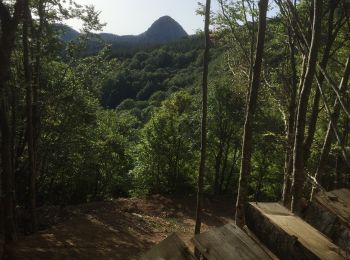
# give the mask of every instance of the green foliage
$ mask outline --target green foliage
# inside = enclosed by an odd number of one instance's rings
[[[127,195],[131,181],[128,175],[130,160],[126,152],[130,133],[126,129],[134,127],[136,118],[132,116],[125,116],[117,119],[115,111],[101,111],[97,97],[99,92],[99,83],[109,76],[115,65],[115,61],[103,61],[104,52],[94,56],[73,61],[76,66],[70,66],[61,62],[51,62],[46,66],[45,77],[49,79],[43,99],[48,101],[44,107],[42,122],[42,128],[43,136],[41,146],[42,152],[45,156],[45,166],[40,185],[40,196],[47,201],[54,203],[77,203],[85,201],[102,199],[115,196]],[[93,66],[98,64],[99,68],[93,71]]]
[[[158,46],[129,50],[109,45],[92,55],[90,30],[102,29],[97,14],[93,7],[76,6],[73,10],[48,1],[40,50],[35,49],[36,37],[33,33],[33,57],[40,54],[40,88],[36,105],[39,119],[38,166],[38,192],[39,204],[50,203],[58,204],[86,202],[124,196],[158,193],[191,193],[195,191],[198,168],[200,120],[200,83],[203,60],[203,35],[199,34],[182,40]],[[246,95],[249,78],[249,63],[254,53],[250,51],[255,42],[256,26],[250,19],[257,16],[255,1],[222,1],[225,14],[215,15],[215,27],[209,72],[208,143],[207,166],[205,180],[206,193],[236,195],[239,174]],[[289,48],[283,19],[278,15],[269,19],[264,60],[264,70],[257,114],[254,120],[254,148],[249,193],[250,199],[275,200],[280,199],[286,144],[285,132],[290,94],[291,67],[288,60]],[[27,195],[27,175],[28,161],[25,141],[25,90],[20,88],[23,82],[22,68],[18,69],[24,56],[18,48],[13,58],[11,85],[16,101],[11,114],[14,118],[14,150],[18,151],[16,174],[17,202],[23,206]],[[342,75],[342,67],[350,48],[343,45],[347,38],[347,30],[341,29],[336,41],[334,54],[327,69],[332,80],[339,80]],[[53,25],[60,21],[77,16],[84,21],[83,33],[76,40],[68,42],[62,41],[62,27]],[[329,120],[325,111],[321,109],[308,170],[314,170]],[[333,144],[327,169],[330,173],[323,182],[328,181],[345,169],[339,145]],[[298,7],[302,21],[308,23],[308,2],[303,0]],[[39,23],[36,19],[38,1],[33,1],[33,31],[38,32]],[[349,120],[341,114],[339,123],[343,129],[349,129]],[[300,75],[302,56],[296,49],[297,71]],[[335,96],[331,88],[324,89],[329,102],[334,100]],[[348,135],[345,130],[341,134],[348,144]],[[71,30],[65,37],[72,38],[76,36]],[[252,4],[252,10],[242,2]],[[22,43],[19,36],[18,46]],[[347,105],[349,100],[343,99]],[[119,60],[111,58],[118,56]]]
[[[244,106],[244,98],[235,86],[228,74],[220,63],[212,68],[211,75],[213,79],[210,85],[209,92],[209,96],[208,141],[209,145],[208,150],[209,155],[208,158],[208,178],[211,184],[211,191],[218,195],[225,193],[232,192],[237,186],[238,181],[239,165],[238,154],[240,153],[241,145],[241,139],[243,122]],[[221,74],[219,78],[217,74],[219,70]]]
[[[101,102],[104,107],[109,108],[115,108],[125,99],[148,100],[155,92],[162,91],[168,91],[175,87],[181,89],[193,85],[198,77],[201,64],[197,62],[200,54],[200,44],[201,38],[191,38],[146,51],[143,50],[134,54],[132,58],[124,60],[122,67],[114,77],[107,81],[103,88]]]
[[[141,140],[133,152],[135,162],[135,166],[132,172],[135,182],[134,189],[134,193],[157,193],[192,192],[194,187],[196,172],[196,163],[197,153],[194,152],[197,145],[195,133],[198,128],[198,118],[195,112],[196,108],[190,95],[185,92],[178,92],[170,97],[170,99],[163,102],[161,107],[155,111],[151,118],[141,131]]]

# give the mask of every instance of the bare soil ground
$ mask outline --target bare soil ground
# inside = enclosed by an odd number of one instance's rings
[[[109,202],[100,202],[68,207],[64,209],[64,216],[61,222],[34,235],[21,237],[17,243],[8,248],[6,256],[10,259],[118,259],[136,259],[151,247],[165,238],[173,232],[177,232],[189,247],[193,247],[190,241],[193,236],[195,217],[195,197],[181,197],[171,198],[157,195],[146,199],[136,198],[119,199]],[[206,200],[202,227],[203,231],[228,223],[233,214],[233,200],[227,199],[218,199],[214,200]]]

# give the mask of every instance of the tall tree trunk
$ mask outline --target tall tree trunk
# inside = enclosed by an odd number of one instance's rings
[[[7,83],[10,76],[10,64],[11,56],[15,46],[15,38],[18,25],[22,17],[23,1],[17,0],[14,6],[14,12],[12,17],[8,8],[1,0],[0,5],[0,17],[1,25],[0,48],[0,118],[1,142],[2,184],[2,199],[5,239],[5,243],[9,243],[16,240],[16,234],[14,216],[14,190],[12,160],[11,153],[12,155],[11,138],[12,137],[9,115],[10,115],[7,97],[8,97],[7,87]]]
[[[311,45],[309,53],[306,73],[304,83],[303,83],[299,101],[294,145],[293,158],[293,172],[292,195],[291,211],[295,212],[300,205],[303,194],[303,187],[306,176],[304,170],[304,135],[306,120],[307,107],[312,85],[316,69],[317,59],[320,42],[322,12],[322,0],[314,0],[314,15]]]
[[[1,140],[1,155],[2,177],[2,197],[3,217],[5,237],[5,242],[8,243],[12,242],[16,240],[16,235],[14,215],[14,193],[13,176],[13,172],[11,154],[12,147],[11,146],[11,135],[9,117],[9,113],[6,99],[6,95],[4,91],[0,91],[1,96],[0,113]],[[4,88],[0,83],[1,90],[4,90]]]
[[[336,124],[333,122],[331,109],[329,107],[327,103],[327,100],[323,91],[319,84],[318,83],[318,87],[319,87],[322,99],[323,99],[324,107],[328,115],[333,131],[341,150],[342,155],[346,164],[347,164],[348,168],[350,168],[350,160],[347,154],[346,148],[342,138],[341,137],[340,132]],[[342,103],[344,102],[340,100],[340,95],[338,96],[340,103]],[[340,93],[338,92],[337,92],[338,94]]]
[[[195,235],[200,233],[202,219],[203,195],[203,190],[205,170],[206,160],[207,133],[207,113],[208,105],[207,107],[208,71],[209,58],[210,40],[209,30],[210,20],[210,12],[211,0],[206,0],[205,21],[205,29],[204,27],[205,35],[205,45],[203,67],[202,92],[202,107],[201,130],[201,151],[199,172],[198,176],[198,180],[197,203],[196,214]]]
[[[330,151],[332,142],[334,138],[334,133],[332,127],[332,121],[335,125],[338,122],[340,114],[340,110],[341,108],[339,100],[336,97],[336,99],[333,106],[333,114],[331,115],[332,119],[329,123],[321,152],[321,154],[317,169],[314,177],[317,181],[323,175],[326,164]],[[350,71],[350,55],[347,60],[345,68],[342,79],[339,86],[339,90],[342,94],[346,89],[349,81]],[[311,193],[311,199],[312,199],[315,188],[316,187],[313,187]]]
[[[312,110],[308,126],[308,134],[305,140],[304,145],[304,164],[306,165],[308,160],[310,156],[311,145],[312,145],[316,129],[316,127],[319,111],[320,96],[321,96],[320,92],[318,88],[316,88],[315,94],[313,102]],[[334,32],[334,14],[337,6],[339,2],[337,3],[333,0],[329,0],[330,8],[328,18],[328,31],[326,45],[324,51],[322,60],[320,65],[323,71],[327,71],[326,70],[330,56],[331,50],[337,34],[338,29],[339,30],[342,23],[340,21],[335,33]],[[322,72],[319,77],[319,84],[322,86],[325,78]]]
[[[31,17],[30,13],[28,0],[26,0],[25,3],[24,13],[23,34],[23,64],[25,81],[26,91],[26,105],[27,127],[27,143],[28,147],[29,169],[29,208],[31,223],[30,228],[30,232],[35,232],[37,228],[36,213],[36,171],[34,145],[33,115],[33,101],[32,78],[32,72],[30,63],[29,59],[29,45],[28,36],[29,26],[31,23]]]
[[[238,226],[243,227],[245,223],[244,217],[245,211],[245,203],[247,198],[248,180],[250,175],[251,169],[252,143],[253,124],[253,120],[256,108],[257,102],[258,91],[260,86],[260,81],[262,61],[264,50],[266,26],[266,16],[268,4],[268,0],[259,0],[259,23],[258,36],[256,48],[256,55],[254,65],[252,80],[249,90],[250,94],[248,99],[246,115],[244,127],[243,141],[242,150],[242,157],[238,192],[236,204],[236,208],[235,221]]]
[[[237,144],[235,144],[235,149],[234,147],[233,155],[232,164],[228,173],[224,190],[226,192],[228,192],[229,188],[231,184],[231,180],[232,180],[234,174],[234,170],[237,162],[239,150],[239,145]]]
[[[39,17],[39,24],[38,29],[36,33],[36,44],[35,59],[33,85],[33,116],[32,114],[33,120],[33,139],[35,168],[37,177],[40,175],[40,170],[42,166],[42,161],[39,155],[38,147],[40,142],[40,120],[39,97],[39,91],[41,83],[41,64],[42,46],[43,28],[44,30],[45,9],[44,0],[39,0],[37,10]]]
[[[295,53],[296,51],[292,37],[292,33],[289,28],[288,33],[290,53],[290,63],[292,75],[291,74],[290,91],[290,98],[288,108],[289,118],[288,116],[287,137],[287,146],[285,159],[284,174],[284,178],[282,196],[282,201],[285,206],[289,207],[290,202],[291,198],[290,194],[291,184],[292,167],[293,153],[294,138],[295,122],[295,118],[297,95],[297,77],[296,62]]]

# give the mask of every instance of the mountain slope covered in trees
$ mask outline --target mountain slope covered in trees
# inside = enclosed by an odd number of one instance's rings
[[[182,194],[190,196],[196,193],[200,158],[206,158],[202,188],[205,196],[217,197],[228,196],[234,201],[239,196],[240,225],[244,225],[244,206],[247,201],[283,201],[284,205],[297,213],[312,199],[315,190],[349,187],[350,148],[349,129],[350,21],[348,1],[324,0],[274,1],[275,16],[266,19],[267,0],[249,0],[239,1],[219,0],[220,10],[212,15],[211,32],[206,34],[206,47],[210,47],[209,56],[204,56],[204,37],[202,32],[189,37],[173,19],[164,17],[157,21],[144,33],[138,36],[119,36],[91,33],[102,29],[97,13],[89,6],[61,5],[66,1],[32,0],[0,1],[0,94],[1,186],[4,238],[7,244],[17,240],[17,233],[30,234],[38,230],[37,209],[48,205],[61,206],[107,200],[122,197],[148,196],[153,194],[174,195]],[[74,17],[85,22],[81,34],[70,29],[65,35],[56,25]],[[208,57],[208,89],[202,85],[204,57]],[[199,152],[204,142],[207,148],[205,156]],[[207,91],[207,102],[203,102],[202,94]],[[203,15],[205,10],[200,7],[198,13]]]
[[[160,98],[168,96],[171,93],[189,86],[192,86],[196,81],[201,70],[201,59],[202,55],[201,51],[203,44],[203,38],[197,35],[158,47],[146,48],[137,52],[129,58],[122,59],[121,69],[117,73],[114,78],[110,79],[102,88],[102,103],[104,107],[111,108],[115,108],[126,99],[133,99],[141,101],[146,101],[155,94]]]
[[[115,48],[125,47],[132,48],[142,47],[162,44],[178,40],[189,36],[179,23],[169,16],[163,16],[158,19],[144,32],[138,35],[123,35],[123,36],[107,33],[99,33],[94,35],[106,43],[111,45]],[[72,28],[64,25],[60,25],[59,27],[63,32],[62,40],[67,41],[71,41],[76,39],[79,37],[80,33]]]

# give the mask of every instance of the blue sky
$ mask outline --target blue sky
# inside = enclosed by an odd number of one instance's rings
[[[203,29],[203,18],[199,16],[195,12],[198,6],[198,2],[204,3],[204,0],[74,0],[78,3],[84,5],[94,5],[97,10],[101,11],[100,17],[101,21],[107,23],[103,30],[105,32],[112,33],[120,35],[133,34],[135,35],[144,32],[155,20],[164,15],[168,15],[178,21],[189,34],[194,34],[199,29]],[[74,20],[66,22],[75,29],[79,29],[80,23]],[[212,0],[212,9],[216,10],[218,5],[216,0]]]

